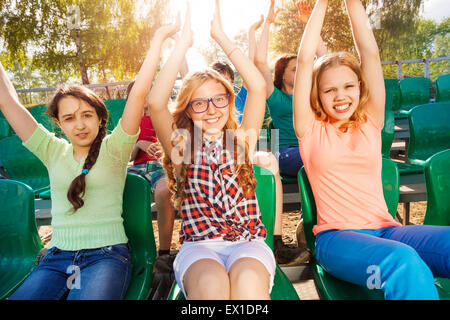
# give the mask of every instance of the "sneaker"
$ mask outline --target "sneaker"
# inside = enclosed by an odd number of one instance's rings
[[[300,248],[292,244],[286,244],[282,241],[278,241],[274,246],[274,253],[277,264],[291,266],[309,262],[311,255],[308,249],[304,248]]]
[[[303,248],[307,248],[306,238],[305,235],[304,230],[303,219],[300,219],[296,229],[296,233],[297,243],[298,247]]]
[[[173,263],[175,259],[176,255],[167,254],[163,254],[163,255],[157,257],[154,266],[154,272],[157,273],[173,273]]]

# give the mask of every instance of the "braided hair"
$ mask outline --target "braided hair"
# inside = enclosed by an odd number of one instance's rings
[[[84,205],[84,201],[82,198],[85,193],[86,183],[85,179],[87,174],[96,163],[100,150],[102,142],[107,133],[108,111],[104,103],[101,98],[97,96],[94,92],[87,88],[82,86],[72,85],[64,85],[58,88],[48,106],[47,110],[47,114],[54,119],[58,119],[58,102],[65,97],[70,96],[84,101],[94,108],[101,121],[98,134],[91,145],[81,173],[72,182],[67,193],[67,197],[73,208],[73,212],[75,212]]]

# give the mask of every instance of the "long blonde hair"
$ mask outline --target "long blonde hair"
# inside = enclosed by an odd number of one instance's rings
[[[367,83],[361,69],[360,64],[357,58],[348,52],[337,52],[327,54],[318,58],[315,63],[313,68],[311,93],[310,98],[310,102],[312,109],[318,120],[329,121],[328,116],[324,110],[319,97],[319,83],[321,75],[326,70],[338,66],[347,66],[357,75],[360,88],[360,95],[359,104],[351,117],[338,128],[342,131],[345,131],[349,128],[358,126],[367,121],[366,113],[369,94]]]
[[[223,129],[224,135],[224,146],[229,146],[226,142],[227,136],[224,131],[233,132],[238,128],[238,121],[236,116],[234,103],[235,99],[234,91],[228,81],[216,71],[211,69],[207,69],[189,74],[184,79],[175,103],[172,114],[174,122],[174,126],[173,130],[180,129],[186,130],[189,134],[190,141],[194,142],[194,124],[187,114],[188,104],[195,90],[209,80],[213,80],[222,84],[230,95],[229,106],[229,116]],[[163,162],[163,166],[166,172],[168,180],[168,187],[172,194],[171,199],[175,206],[181,209],[181,205],[187,196],[184,189],[187,179],[188,169],[194,161],[195,152],[194,147],[195,143],[190,143],[191,150],[190,151],[191,158],[189,163],[183,162],[181,165],[181,171],[177,181],[174,164],[170,155],[164,153]],[[233,133],[233,153],[234,157],[235,171],[238,175],[238,183],[247,198],[256,189],[256,183],[253,172],[253,167],[249,160],[248,147],[248,143],[246,140],[244,146],[239,145],[239,140]],[[238,147],[245,151],[244,163],[239,164],[237,160],[238,153],[237,151]],[[179,155],[183,157],[185,153],[186,144],[181,149]],[[173,146],[178,145],[179,141],[172,141]]]

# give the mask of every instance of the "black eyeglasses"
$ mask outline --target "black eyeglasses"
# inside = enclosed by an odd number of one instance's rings
[[[208,110],[209,102],[211,102],[217,108],[224,108],[228,106],[229,104],[229,99],[230,95],[231,94],[228,93],[224,94],[220,94],[208,99],[200,99],[194,100],[188,103],[188,106],[192,108],[193,112],[198,113],[202,113]]]

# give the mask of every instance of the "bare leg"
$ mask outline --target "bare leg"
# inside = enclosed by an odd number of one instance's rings
[[[170,200],[170,192],[168,188],[167,180],[164,178],[158,181],[155,190],[155,202],[157,209],[158,214],[157,215],[160,250],[170,250],[171,245],[174,222],[175,211],[173,206]]]
[[[184,276],[183,284],[188,300],[230,300],[230,284],[228,275],[226,269],[218,262],[212,259],[201,259],[192,264],[187,270]]]
[[[269,287],[270,289],[270,275],[265,266],[257,260],[253,258],[240,258],[231,266],[229,274],[231,285],[231,300],[270,300]]]

